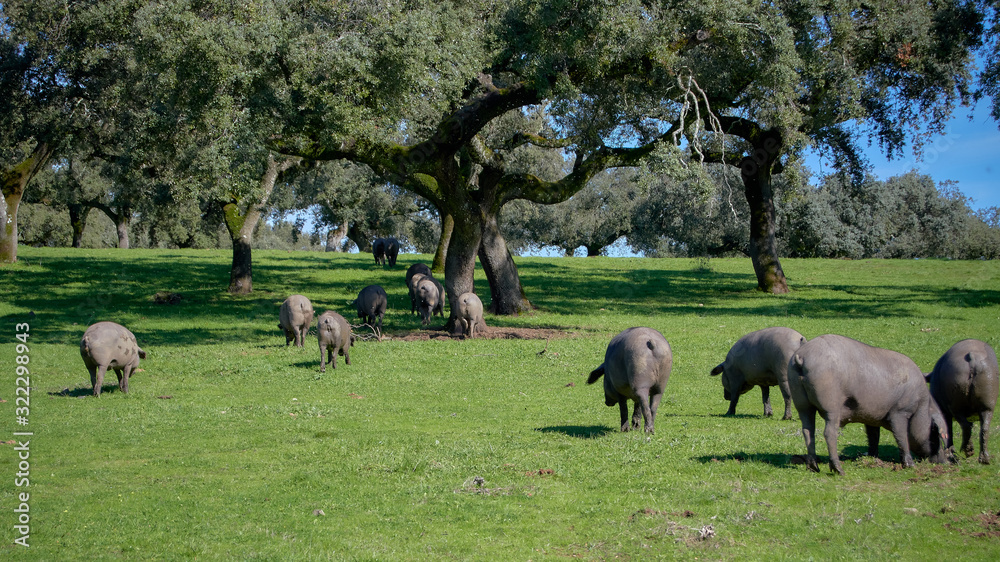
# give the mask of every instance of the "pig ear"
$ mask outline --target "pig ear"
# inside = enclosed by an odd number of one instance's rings
[[[146,357],[146,353],[143,349],[139,348],[138,351],[138,355],[141,359],[145,359]]]
[[[719,364],[711,370],[710,375],[711,376],[716,376],[720,375],[723,371],[723,364]]]

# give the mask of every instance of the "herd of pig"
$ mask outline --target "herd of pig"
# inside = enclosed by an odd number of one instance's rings
[[[806,463],[811,470],[819,472],[815,446],[816,413],[823,417],[831,470],[843,475],[837,447],[839,429],[849,423],[865,424],[869,456],[877,456],[881,428],[889,429],[898,444],[904,467],[914,466],[913,455],[942,464],[953,455],[952,419],[957,420],[962,432],[962,450],[968,457],[974,453],[971,438],[973,421],[980,421],[978,462],[989,464],[987,440],[1000,385],[996,353],[987,343],[969,338],[952,345],[927,376],[905,355],[831,333],[808,340],[795,330],[774,326],[747,334],[733,345],[724,361],[711,370],[711,376],[721,376],[725,399],[730,401],[727,415],[734,415],[739,397],[756,386],[761,388],[765,416],[772,416],[769,388],[777,385],[785,401],[784,419],[791,419],[792,405],[797,409],[807,450]],[[655,416],[671,372],[673,357],[669,343],[659,331],[646,327],[631,327],[616,335],[608,345],[603,363],[589,374],[588,385],[604,377],[605,405],[619,405],[622,432],[638,428],[641,418],[646,432],[653,432]],[[112,322],[99,322],[86,329],[80,344],[81,355],[89,371],[94,395],[99,397],[107,368],[115,370],[121,391],[128,392],[128,379],[146,355],[129,329]],[[356,340],[346,319],[335,311],[326,311],[316,320],[322,373],[329,361],[335,369],[337,354],[350,366],[349,349]],[[412,312],[419,310],[425,326],[436,312],[443,316],[442,288],[425,264],[415,264],[406,272]],[[291,295],[279,307],[279,325],[289,343],[302,347],[315,315],[311,302],[302,295]],[[354,303],[359,318],[380,333],[387,304],[387,294],[381,286],[371,285],[362,289]],[[466,337],[473,337],[476,325],[482,323],[483,305],[475,293],[466,293],[454,303]],[[628,403],[634,402],[633,414],[629,422]],[[398,243],[388,259],[394,263]]]
[[[806,464],[812,471],[819,471],[815,448],[816,413],[825,420],[824,437],[828,447],[831,471],[844,474],[838,455],[837,441],[840,428],[849,423],[865,424],[869,456],[877,456],[880,428],[889,429],[900,448],[903,467],[914,466],[913,455],[940,463],[947,461],[953,451],[952,420],[957,420],[962,432],[962,450],[968,457],[974,453],[971,441],[972,421],[980,420],[980,463],[989,464],[987,443],[992,415],[998,399],[998,362],[994,350],[984,342],[969,338],[952,345],[926,377],[911,359],[895,351],[873,347],[843,336],[828,333],[807,341],[798,331],[783,327],[772,327],[749,333],[734,344],[724,361],[709,372],[714,376],[721,375],[725,398],[731,402],[727,415],[734,415],[739,396],[756,386],[761,387],[765,414],[772,415],[768,388],[778,386],[785,400],[784,419],[791,419],[792,403],[798,412],[807,451]],[[605,402],[608,406],[619,405],[622,432],[637,428],[641,417],[646,432],[653,432],[655,416],[673,365],[670,345],[660,332],[647,327],[633,327],[612,338],[603,363],[588,376],[589,385],[604,377]],[[627,400],[635,402],[630,424],[628,417]]]

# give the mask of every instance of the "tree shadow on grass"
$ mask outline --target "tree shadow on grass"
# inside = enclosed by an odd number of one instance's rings
[[[607,426],[595,426],[553,426],[536,428],[535,431],[546,433],[560,433],[572,437],[584,439],[598,438],[613,433],[617,433],[618,429]]]

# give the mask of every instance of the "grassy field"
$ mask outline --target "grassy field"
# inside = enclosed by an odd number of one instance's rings
[[[758,390],[743,396],[736,417],[727,417],[720,380],[707,375],[740,336],[766,326],[787,325],[810,337],[835,332],[905,353],[926,371],[955,340],[974,336],[1000,349],[1000,262],[784,260],[793,293],[781,297],[757,293],[749,259],[518,258],[525,290],[539,311],[520,317],[486,317],[489,326],[559,330],[551,339],[405,339],[420,323],[410,312],[403,274],[407,265],[430,256],[404,255],[394,269],[376,267],[370,256],[255,251],[253,295],[227,295],[229,256],[224,251],[21,249],[18,263],[0,268],[0,436],[1,558],[24,560],[119,559],[354,560],[761,559],[886,560],[1000,560],[1000,469],[962,458],[959,463],[901,469],[894,439],[884,431],[879,460],[867,458],[863,426],[847,425],[839,439],[846,475],[815,474],[792,460],[805,452],[798,422],[764,417]],[[637,324],[657,328],[670,340],[676,361],[653,435],[617,432],[618,411],[604,405],[601,385],[585,385],[586,373],[601,363],[607,342],[620,330]],[[386,341],[361,341],[351,350],[352,365],[321,373],[314,331],[303,349],[287,348],[276,326],[279,303],[292,292],[309,296],[318,312],[333,308],[355,322],[349,303],[364,285],[383,284],[390,298]],[[125,396],[107,378],[103,397],[95,400],[78,348],[83,329],[97,320],[115,320],[131,328],[148,354]],[[16,425],[16,357],[30,357],[30,413],[28,426]],[[30,431],[30,486],[15,486],[19,469],[17,431]],[[30,548],[14,545],[22,493],[29,493]],[[152,302],[159,290],[183,295],[176,305]],[[30,326],[27,349],[17,350],[18,323]],[[486,280],[477,275],[477,291],[488,302]],[[775,388],[771,401],[779,415],[784,403]],[[1000,458],[1000,442],[994,429],[990,449]]]

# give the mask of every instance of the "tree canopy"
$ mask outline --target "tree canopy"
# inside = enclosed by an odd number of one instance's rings
[[[843,169],[864,169],[855,125],[868,124],[884,152],[892,156],[940,131],[957,106],[983,96],[997,97],[997,2],[944,0],[920,3],[845,0],[748,3],[719,0],[684,1],[516,0],[322,2],[315,0],[253,0],[236,5],[215,0],[95,1],[2,3],[0,153],[5,157],[3,217],[14,217],[26,184],[53,155],[88,154],[107,163],[127,200],[172,202],[189,214],[215,200],[234,240],[233,287],[240,258],[249,274],[249,236],[243,228],[265,212],[276,185],[314,160],[344,160],[368,167],[381,181],[412,192],[451,230],[445,267],[449,297],[471,290],[477,256],[489,279],[493,311],[512,314],[530,306],[498,221],[502,207],[517,199],[546,205],[568,200],[608,169],[648,165],[694,188],[710,174],[702,164],[717,162],[738,169],[747,205],[748,246],[762,291],[788,290],[779,262],[774,177],[794,168],[797,153],[810,144],[828,150]],[[7,227],[0,259],[14,259]],[[975,55],[985,56],[986,71],[975,74]]]

